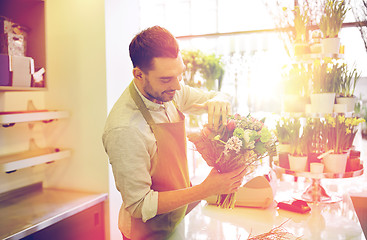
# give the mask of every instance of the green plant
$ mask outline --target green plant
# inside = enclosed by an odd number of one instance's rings
[[[354,117],[346,117],[343,115],[339,115],[334,117],[327,115],[324,121],[322,132],[322,137],[328,140],[325,146],[325,151],[333,150],[334,153],[339,154],[343,153],[343,152],[351,147],[353,143],[356,133],[358,130],[357,126],[361,123],[366,121],[362,118]]]
[[[353,97],[356,85],[357,82],[361,74],[360,72],[359,74],[356,68],[351,69],[353,70],[348,69],[347,65],[344,65],[342,69],[343,70],[342,72],[340,85],[339,94],[342,97]]]
[[[307,136],[305,136],[301,123],[299,118],[292,118],[291,120],[290,118],[289,128],[290,132],[289,133],[290,139],[289,137],[290,143],[290,154],[296,156],[305,156],[308,154],[307,150],[308,150],[307,146],[307,142],[306,140]]]
[[[218,89],[216,90],[220,90],[222,85],[222,82],[224,74],[224,66],[220,56],[218,56],[215,54],[208,54],[210,55],[205,55],[203,59],[203,64],[201,70],[202,75],[203,77],[206,81],[206,86],[208,90],[214,90],[215,88],[215,81],[218,80]]]
[[[313,93],[335,93],[339,92],[340,85],[343,67],[343,65],[332,61],[330,58],[325,58],[322,60],[315,60],[312,67],[311,77]]]
[[[303,129],[303,140],[305,143],[307,150],[308,153],[317,153],[321,152],[325,143],[324,144],[324,139],[322,139],[322,135],[321,135],[323,123],[321,122],[320,118],[313,118],[309,117],[306,119],[306,123]]]
[[[277,121],[276,126],[276,132],[277,138],[279,143],[284,144],[289,144],[290,140],[290,119],[286,117],[283,117]]]
[[[182,50],[181,53],[183,61],[186,67],[186,70],[183,76],[185,83],[186,84],[193,87],[201,87],[201,82],[195,80],[195,76],[198,71],[202,68],[204,55],[200,50]]]
[[[322,31],[324,39],[325,38],[334,38],[338,37],[339,32],[342,26],[342,24],[344,20],[348,9],[344,0],[341,1],[337,0],[327,0],[325,4],[325,8],[324,13],[321,17],[319,25],[320,30]]]
[[[218,87],[216,90],[221,90],[222,82],[224,74],[224,65],[222,61],[221,56],[217,56],[216,54],[206,54],[199,50],[182,50],[181,52],[184,64],[185,64],[186,68],[184,75],[184,79],[185,83],[191,86],[200,88],[204,83],[195,79],[195,75],[196,77],[199,72],[205,81],[205,85],[208,90],[214,90],[215,88],[215,81],[218,80]]]
[[[310,77],[310,73],[305,65],[292,64],[289,69],[288,67],[283,75],[283,86],[284,94],[291,94],[300,96],[305,97],[309,96],[309,87],[308,85]]]
[[[302,12],[301,13],[301,8],[298,6],[297,5],[293,11],[294,13],[294,17],[295,37],[295,42],[298,43],[306,43],[307,41],[307,29],[309,21],[308,10],[306,7],[304,7]]]

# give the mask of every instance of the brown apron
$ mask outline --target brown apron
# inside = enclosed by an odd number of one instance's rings
[[[153,132],[157,142],[157,152],[158,156],[157,163],[155,170],[152,175],[152,184],[151,188],[156,191],[167,191],[185,188],[190,186],[186,153],[186,135],[184,121],[184,115],[177,109],[181,119],[179,122],[169,123],[162,123],[156,124],[153,120],[151,115],[134,86],[133,81],[128,88],[134,101]],[[177,225],[184,217],[188,205],[168,213],[157,215],[153,218],[148,220],[144,223],[141,218],[131,218],[131,239],[167,239]]]

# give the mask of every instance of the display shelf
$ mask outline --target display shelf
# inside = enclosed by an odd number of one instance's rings
[[[312,62],[316,59],[330,58],[337,59],[342,59],[344,58],[344,54],[332,54],[314,53],[308,53],[310,54],[305,54],[297,56],[294,57],[294,64],[305,63],[314,63]]]
[[[300,193],[296,193],[294,197],[296,199],[300,199],[308,202],[319,203],[317,202],[327,203],[331,203],[340,201],[341,197],[335,194],[329,194],[322,185],[321,182],[322,179],[327,179],[350,178],[360,176],[364,173],[364,168],[358,169],[358,170],[340,173],[323,173],[301,172],[292,170],[281,167],[278,165],[273,163],[272,166],[276,173],[281,174],[286,174],[291,175],[297,177],[303,177],[311,179],[311,184],[306,189],[306,190]]]
[[[66,158],[71,156],[71,150],[67,149],[49,148],[42,148],[35,150],[31,150],[18,153],[0,156],[0,171],[10,173],[15,171],[21,169],[38,165],[45,163],[49,163],[58,160]]]
[[[41,121],[45,121],[49,122],[51,120],[64,118],[68,118],[70,114],[66,111],[58,111],[40,110],[36,110],[34,111],[30,111],[8,112],[0,112],[0,123],[4,127],[12,126],[16,123],[28,122]]]
[[[0,86],[0,92],[5,91],[45,91],[48,89],[45,87],[20,87],[4,86]]]

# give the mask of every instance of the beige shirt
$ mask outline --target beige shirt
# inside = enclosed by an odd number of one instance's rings
[[[121,231],[129,237],[130,225],[130,216],[141,218],[144,222],[157,215],[158,199],[158,192],[151,190],[152,183],[151,176],[155,168],[157,147],[154,135],[132,99],[127,88],[116,102],[107,119],[102,139],[111,164],[117,188],[120,192],[123,200],[123,205],[120,213],[119,226]],[[220,93],[204,91],[184,85],[181,81],[181,90],[177,91],[174,100],[179,110],[184,113],[199,114],[204,112],[191,106],[196,103],[203,103],[209,99],[228,100],[228,96]],[[137,90],[151,114],[154,121],[158,123],[176,122],[179,118],[176,108],[172,101],[159,104],[149,101]]]

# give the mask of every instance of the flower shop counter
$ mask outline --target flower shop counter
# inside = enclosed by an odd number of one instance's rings
[[[234,239],[245,240],[251,237],[255,237],[252,239],[263,239],[258,237],[264,233],[268,234],[272,231],[278,232],[279,236],[286,233],[289,238],[271,238],[274,239],[297,239],[298,236],[301,239],[318,240],[331,239],[353,239],[364,240],[365,238],[362,229],[350,198],[348,194],[344,194],[341,201],[331,203],[309,204],[311,211],[305,214],[296,213],[280,209],[278,209],[276,203],[265,209],[257,208],[237,207],[233,209],[222,209],[213,205],[208,205],[206,201],[201,201],[185,218],[180,224],[171,238],[172,240],[183,239],[193,239],[232,240]],[[295,188],[293,183],[283,182],[277,189],[275,196],[275,200],[280,201],[290,200]]]
[[[40,188],[25,192],[21,195],[11,196],[4,198],[0,201],[0,239],[74,239],[93,239],[91,238],[82,238],[88,236],[92,233],[102,237],[97,239],[104,239],[104,201],[108,198],[106,193],[96,194],[62,190],[56,189]]]

